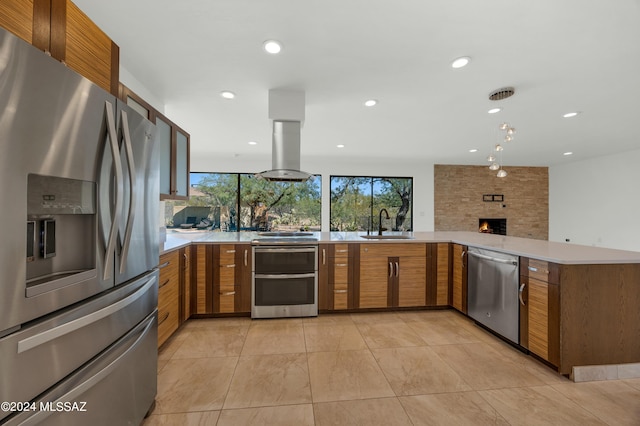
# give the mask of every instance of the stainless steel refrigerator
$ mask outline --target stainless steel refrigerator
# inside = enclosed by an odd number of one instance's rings
[[[0,245],[0,400],[16,403],[0,410],[0,424],[93,425],[139,425],[155,400],[157,384],[157,315],[159,172],[154,125],[105,91],[23,41],[0,28],[0,221],[3,241]]]

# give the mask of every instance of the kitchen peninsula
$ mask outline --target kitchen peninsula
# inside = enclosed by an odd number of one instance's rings
[[[519,256],[521,293],[520,318],[520,346],[562,374],[569,375],[576,366],[640,363],[640,252],[634,252],[472,232],[445,232],[385,233],[406,237],[389,239],[365,239],[366,234],[353,232],[315,232],[318,244],[319,282],[318,303],[319,313],[404,309],[453,308],[466,315],[467,295],[466,247],[482,248]],[[190,317],[212,317],[232,314],[248,316],[251,290],[251,242],[256,233],[177,232],[169,234],[159,249],[163,258],[179,252],[189,260],[183,280],[181,317],[185,320]],[[235,270],[228,288],[220,280],[221,273],[230,266]]]

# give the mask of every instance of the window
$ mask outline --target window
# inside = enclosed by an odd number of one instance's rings
[[[384,227],[394,231],[412,231],[412,209],[413,179],[398,177],[361,177],[331,176],[330,181],[331,194],[330,215],[331,231],[377,231],[381,208],[387,209],[390,219],[386,221],[386,215],[382,216]]]
[[[172,228],[195,229],[207,229],[231,232],[242,231],[288,231],[299,230],[320,231],[321,219],[321,179],[318,175],[316,179],[303,182],[272,182],[255,178],[253,174],[225,173],[203,173],[191,172],[190,177],[190,196],[188,201],[166,201],[165,206],[165,226]]]

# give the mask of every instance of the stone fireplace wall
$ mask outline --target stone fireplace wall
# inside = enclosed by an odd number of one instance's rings
[[[478,218],[507,218],[507,235],[512,236],[548,240],[549,197],[548,167],[505,167],[508,173],[506,178],[496,178],[496,172],[490,170],[485,166],[443,165],[434,165],[434,231],[467,231],[478,232]],[[504,196],[503,202],[484,202],[482,196],[487,194],[499,194]]]

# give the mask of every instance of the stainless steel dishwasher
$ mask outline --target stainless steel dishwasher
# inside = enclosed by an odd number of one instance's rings
[[[519,345],[519,257],[512,255],[484,249],[468,247],[468,315],[475,320],[498,334]]]

